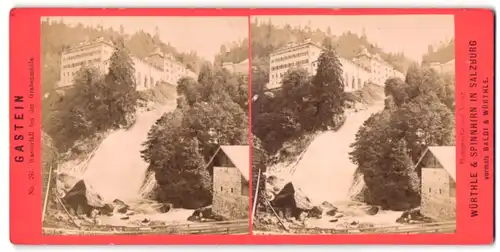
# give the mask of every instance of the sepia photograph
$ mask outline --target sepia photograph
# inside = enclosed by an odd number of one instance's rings
[[[42,226],[44,235],[84,235],[249,234],[250,196],[249,100],[248,17],[193,17],[89,16],[41,17],[42,161]]]
[[[260,235],[284,234],[315,234],[456,233],[455,76],[455,58],[454,17],[449,15],[332,15],[328,16],[252,16],[250,30],[252,76],[251,81],[252,163],[252,216],[253,234]]]

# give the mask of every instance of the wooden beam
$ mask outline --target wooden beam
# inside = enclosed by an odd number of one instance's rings
[[[255,191],[254,202],[252,212],[252,217],[251,219],[253,224],[253,219],[255,215],[256,211],[257,201],[259,194],[259,189],[261,173],[261,169],[259,167],[258,173],[258,177]]]
[[[42,213],[42,223],[44,222],[44,218],[46,214],[46,212],[48,201],[49,196],[50,192],[50,187],[52,176],[53,166],[55,162],[52,159],[52,162],[50,166],[49,174],[48,179],[46,186],[45,196]],[[42,164],[43,166],[43,161]]]
[[[64,205],[59,197],[56,197],[56,198],[58,202],[63,208],[63,209],[73,224],[79,229],[81,228],[80,225],[79,225],[76,223],[67,209]]]
[[[274,214],[283,228],[288,232],[289,230],[282,221],[281,219],[274,209],[271,205],[269,201],[268,202],[267,198],[264,198],[266,202],[271,209]]]

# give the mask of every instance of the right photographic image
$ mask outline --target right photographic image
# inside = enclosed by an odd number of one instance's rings
[[[456,233],[455,68],[454,15],[361,15],[309,16],[251,16],[250,34],[252,71],[251,75],[252,185],[252,215],[253,235],[287,234],[400,233],[404,234],[433,233]]]

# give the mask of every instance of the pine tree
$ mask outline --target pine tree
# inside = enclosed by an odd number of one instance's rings
[[[318,114],[319,126],[334,126],[334,116],[343,116],[344,104],[343,98],[344,94],[343,73],[342,66],[331,44],[326,46],[326,49],[321,54],[318,60],[318,69],[316,74],[312,80],[312,96],[317,108]]]
[[[116,48],[110,59],[110,63],[109,70],[105,78],[105,82],[107,87],[106,92],[106,103],[108,107],[108,113],[111,125],[115,127],[126,126],[131,125],[130,117],[134,115],[137,98],[136,89],[136,84],[134,75],[135,71],[133,62],[128,51],[125,47],[122,39],[117,39],[114,43]]]

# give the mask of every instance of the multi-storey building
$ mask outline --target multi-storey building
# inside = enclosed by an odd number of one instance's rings
[[[366,69],[370,72],[370,82],[378,85],[383,86],[388,78],[394,77],[398,77],[404,79],[405,75],[401,72],[395,69],[392,65],[385,61],[377,54],[370,54],[366,48],[362,48],[362,50],[353,60],[360,66]]]
[[[234,73],[242,75],[248,75],[249,73],[249,60],[247,59],[244,60],[238,63],[228,62],[224,62],[222,65],[223,68],[227,70],[231,73]]]
[[[438,73],[443,74],[454,74],[455,72],[455,59],[454,59],[445,63],[441,63],[437,62],[430,63],[430,67],[437,71]]]
[[[235,74],[241,77],[246,81],[248,81],[249,71],[249,61],[250,60],[246,59],[238,63],[226,62],[225,61],[222,65],[222,68],[226,69],[229,72],[233,74]]]
[[[342,65],[343,70],[344,90],[348,92],[358,90],[366,84],[370,82],[379,85],[383,86],[386,79],[393,77],[399,77],[404,78],[404,74],[396,70],[388,63],[383,60],[377,55],[372,55],[367,52],[366,48],[363,48],[362,52],[355,57],[354,59],[350,60],[340,57],[339,60]],[[268,89],[276,88],[281,86],[283,76],[290,68],[294,67],[306,69],[310,75],[316,74],[318,63],[318,59],[324,48],[313,43],[308,39],[306,42],[298,44],[289,44],[285,47],[270,54],[270,67],[269,82],[267,86]]]
[[[92,66],[97,68],[105,74],[109,69],[110,59],[115,48],[111,42],[106,41],[101,37],[96,40],[88,42],[83,42],[78,45],[63,51],[61,58],[61,69],[59,87],[67,87],[73,85],[74,76],[79,69],[83,66]],[[162,82],[165,82],[175,86],[180,78],[185,77],[197,78],[197,74],[187,68],[181,63],[175,60],[172,55],[164,56],[159,48],[145,59],[140,59],[136,57],[132,57],[135,70],[135,78],[137,90],[142,90],[149,89]]]
[[[109,67],[108,59],[110,58],[113,52],[113,44],[101,38],[97,39],[99,40],[89,43],[83,42],[73,47],[63,51],[61,57],[60,80],[58,86],[61,87],[65,87],[73,85],[73,80],[75,75],[82,66],[92,66],[104,71]]]
[[[317,60],[323,49],[323,48],[307,40],[305,43],[297,44],[290,43],[285,47],[278,50],[270,54],[270,64],[269,83],[267,88],[271,89],[281,86],[282,79],[285,73],[292,67],[306,69],[309,74],[313,75],[317,66]]]

